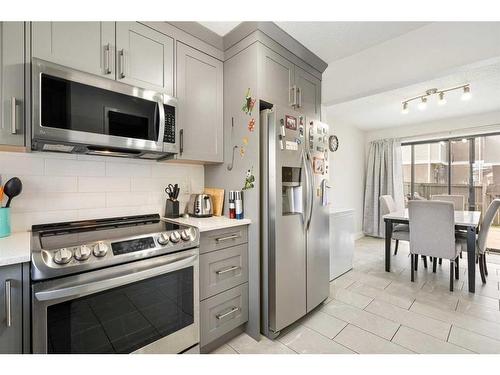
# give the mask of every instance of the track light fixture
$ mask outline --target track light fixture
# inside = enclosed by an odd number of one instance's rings
[[[438,95],[438,105],[443,106],[448,102],[445,97],[445,93],[456,90],[464,90],[461,99],[464,101],[470,100],[471,98],[470,84],[466,84],[445,89],[441,89],[433,88],[428,90],[423,94],[410,98],[406,99],[402,101],[402,109],[401,113],[405,114],[409,113],[409,103],[416,100],[421,100],[418,104],[418,109],[423,111],[427,108],[427,104],[428,98],[434,95]]]

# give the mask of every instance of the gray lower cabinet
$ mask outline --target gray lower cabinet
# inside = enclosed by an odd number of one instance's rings
[[[178,159],[214,163],[223,162],[223,62],[177,41],[176,53],[177,71],[176,77],[177,81],[178,115],[177,125],[179,129],[180,149]]]
[[[89,73],[115,79],[115,22],[32,22],[32,56],[38,58]]]
[[[152,29],[142,24],[135,22],[116,22],[116,48],[117,52],[116,59],[117,74],[116,79],[122,82],[141,87],[151,89],[156,89],[173,96],[174,66],[174,42],[173,38]]]
[[[0,144],[5,145],[24,146],[25,142],[24,109],[25,102],[24,89],[24,56],[25,52],[24,48],[25,28],[24,22],[0,22]]]
[[[248,260],[247,225],[201,233],[200,244],[200,343],[202,349],[216,340],[229,333],[248,321]],[[217,247],[218,242],[221,247]]]
[[[0,354],[18,354],[23,352],[23,331],[22,296],[23,288],[22,265],[16,264],[7,266],[0,267]]]

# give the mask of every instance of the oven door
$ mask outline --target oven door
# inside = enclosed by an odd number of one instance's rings
[[[32,287],[32,344],[34,353],[65,353],[69,354],[86,353],[179,353],[199,343],[199,297],[198,274],[198,248],[130,263],[59,279],[36,283]]]
[[[132,150],[154,152],[177,152],[171,143],[165,143],[172,137],[165,137],[166,110],[175,111],[176,100],[163,93],[134,87],[118,82],[67,68],[37,59],[33,59],[32,67],[33,91],[33,123],[32,136],[33,140],[97,146],[101,148]]]

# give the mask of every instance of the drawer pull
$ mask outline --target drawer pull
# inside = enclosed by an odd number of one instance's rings
[[[216,315],[216,319],[220,320],[234,313],[239,311],[241,309],[238,307],[233,307],[232,309],[227,312],[222,314],[218,314]]]
[[[5,310],[6,318],[6,323],[7,327],[11,327],[12,325],[11,301],[11,280],[6,280],[5,283],[5,306],[6,312]]]
[[[221,242],[233,239],[239,238],[241,236],[238,234],[234,234],[229,236],[224,237],[216,238],[216,242]]]
[[[230,267],[225,269],[219,270],[215,272],[218,276],[219,275],[236,270],[240,269],[242,267],[238,266],[232,266]]]

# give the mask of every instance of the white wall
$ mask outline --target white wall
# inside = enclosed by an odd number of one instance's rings
[[[355,209],[355,220],[356,230],[360,235],[362,231],[362,222],[364,187],[365,165],[365,136],[363,131],[350,124],[339,123],[335,121],[334,113],[332,107],[323,107],[323,118],[330,126],[330,134],[336,134],[339,140],[339,147],[337,151],[329,154],[330,160],[330,182],[331,186],[330,201],[333,208],[351,208]]]
[[[164,189],[168,183],[179,183],[183,193],[180,197],[182,211],[191,193],[202,192],[204,183],[204,166],[114,158],[104,157],[47,153],[16,153],[0,152],[0,171],[3,185],[10,177],[17,176],[23,181],[23,193],[11,202],[12,231],[28,230],[34,224],[129,215],[156,213],[163,214],[166,195]]]

